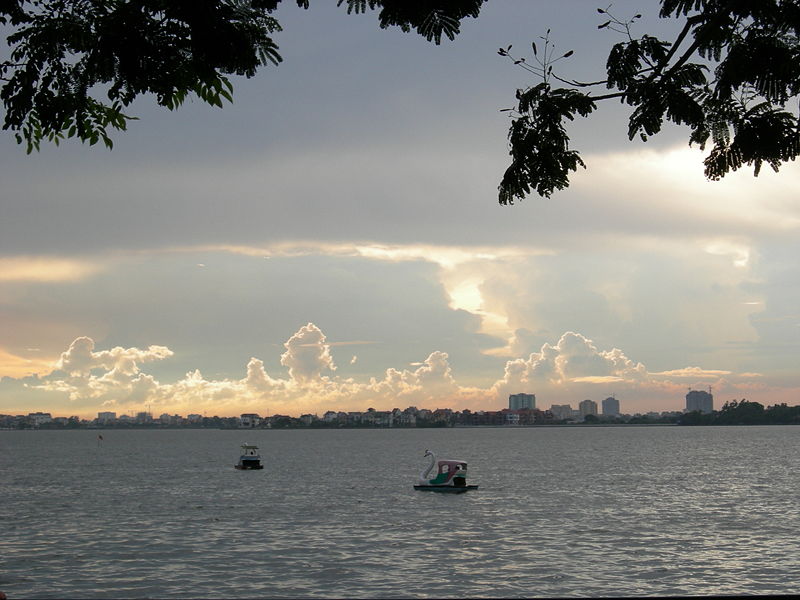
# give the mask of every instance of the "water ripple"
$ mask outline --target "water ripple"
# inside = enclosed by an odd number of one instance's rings
[[[0,497],[0,588],[11,598],[239,598],[298,597],[403,598],[632,596],[782,594],[799,592],[796,575],[800,562],[796,532],[800,526],[798,456],[800,428],[625,428],[604,428],[247,432],[248,440],[260,444],[268,466],[264,471],[243,473],[231,468],[242,433],[223,431],[111,431],[100,449],[92,432],[0,432]],[[456,496],[414,492],[411,486],[426,446],[467,458],[480,491]]]

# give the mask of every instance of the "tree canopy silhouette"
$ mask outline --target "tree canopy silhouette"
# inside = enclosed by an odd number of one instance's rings
[[[601,100],[617,99],[631,107],[627,136],[645,140],[659,132],[666,120],[689,128],[689,143],[711,148],[704,162],[706,176],[713,181],[748,164],[757,176],[764,163],[776,171],[800,153],[800,132],[796,104],[800,89],[800,4],[794,0],[661,0],[660,18],[682,19],[683,27],[674,40],[661,40],[647,33],[637,36],[634,32],[641,15],[621,19],[606,8],[596,9],[602,21],[597,28],[615,30],[623,39],[610,48],[604,77],[595,82],[581,82],[560,76],[553,66],[574,52],[557,53],[548,33],[531,47],[533,59],[513,57],[510,46],[498,51],[536,78],[532,85],[517,90],[508,138],[511,163],[499,184],[499,203],[511,204],[534,192],[545,197],[568,186],[570,173],[585,165],[578,152],[571,147],[566,125],[577,117],[590,117]],[[9,58],[0,62],[0,96],[5,108],[4,125],[29,152],[39,149],[42,140],[58,143],[66,137],[113,147],[109,130],[124,130],[133,117],[122,112],[140,95],[152,94],[158,104],[174,110],[191,94],[214,106],[231,100],[230,75],[252,77],[260,67],[283,61],[272,35],[282,29],[272,14],[283,0],[0,0],[0,23],[8,29]],[[414,31],[437,44],[458,35],[463,18],[477,18],[485,0],[336,0],[349,13],[377,12],[380,27]],[[299,7],[309,9],[309,0],[294,0]]]
[[[774,170],[800,153],[800,132],[797,116],[786,108],[800,93],[800,4],[795,0],[661,0],[660,18],[683,18],[683,27],[674,41],[664,41],[647,34],[635,37],[633,31],[640,14],[624,20],[610,13],[610,8],[596,10],[605,19],[597,28],[612,29],[624,37],[612,47],[608,55],[605,80],[581,82],[560,77],[552,70],[555,63],[572,55],[572,51],[558,55],[547,33],[542,50],[532,43],[534,62],[512,56],[510,47],[497,51],[542,81],[518,92],[509,138],[512,161],[499,186],[501,204],[513,203],[534,191],[545,198],[569,185],[569,173],[584,165],[578,152],[570,148],[564,121],[591,114],[600,100],[617,99],[633,108],[628,127],[629,140],[638,136],[644,141],[659,132],[666,120],[690,128],[689,143],[712,148],[704,161],[706,177],[715,181],[745,165],[753,166],[756,177],[765,162]],[[555,80],[568,87],[554,88]]]
[[[9,25],[10,58],[0,62],[0,96],[6,109],[3,128],[14,132],[18,143],[26,143],[28,152],[39,149],[43,139],[57,144],[65,137],[75,137],[92,145],[101,141],[111,149],[110,129],[125,130],[130,117],[122,111],[140,95],[152,94],[158,104],[174,110],[191,94],[216,107],[233,98],[229,75],[254,76],[259,67],[283,61],[272,35],[282,29],[272,15],[282,0],[0,0],[0,25]],[[377,9],[381,28],[396,26],[407,32],[413,30],[439,45],[442,35],[454,40],[464,17],[477,17],[484,0],[337,0],[352,14]],[[308,9],[310,0],[294,0],[299,7]]]

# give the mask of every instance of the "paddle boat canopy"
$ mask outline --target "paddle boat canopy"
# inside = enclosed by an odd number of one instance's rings
[[[243,470],[250,470],[263,469],[263,465],[261,463],[261,458],[258,451],[258,446],[251,444],[245,443],[241,445],[241,455],[238,462],[235,466],[236,469]]]
[[[467,462],[462,460],[446,459],[437,460],[433,452],[426,450],[425,456],[429,456],[431,460],[428,467],[420,476],[419,483],[413,486],[415,490],[431,491],[449,493],[463,493],[470,490],[477,490],[479,485],[467,485]],[[436,472],[434,478],[429,477],[436,466]]]

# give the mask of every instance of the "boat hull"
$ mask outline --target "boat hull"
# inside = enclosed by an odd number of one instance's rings
[[[478,485],[453,486],[451,485],[414,485],[414,490],[425,491],[429,491],[441,493],[464,493],[471,490],[478,490]]]
[[[259,470],[264,468],[263,465],[252,466],[246,465],[234,465],[235,469],[240,470]]]

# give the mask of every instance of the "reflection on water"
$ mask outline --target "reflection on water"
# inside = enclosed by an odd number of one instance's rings
[[[487,597],[751,594],[800,592],[798,566],[800,427],[685,428],[676,427],[510,428],[505,429],[229,431],[180,430],[104,431],[100,444],[94,431],[0,432],[0,587],[10,598],[279,597]],[[458,495],[415,492],[411,486],[426,463],[424,449],[470,462],[470,483],[480,483],[479,491]],[[241,442],[258,443],[266,469],[259,471],[234,470]]]

